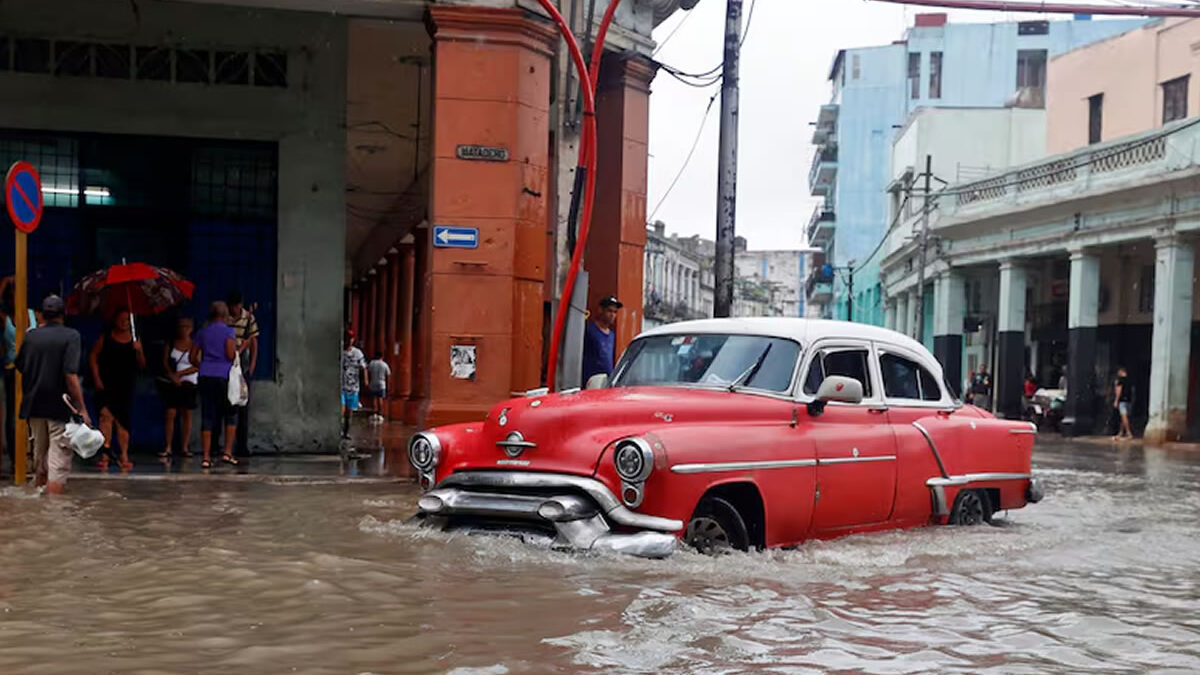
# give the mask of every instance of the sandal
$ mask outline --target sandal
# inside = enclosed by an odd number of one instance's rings
[[[184,450],[182,453],[182,457],[187,458],[193,457],[196,454],[189,450]]]
[[[222,455],[220,459],[222,462],[233,466],[237,466],[240,462],[235,458],[229,455]]]
[[[166,449],[157,454],[157,456],[162,459],[167,459],[172,456],[172,452],[170,449]]]
[[[201,469],[208,469],[212,468],[213,464],[210,459],[204,459],[201,463]]]

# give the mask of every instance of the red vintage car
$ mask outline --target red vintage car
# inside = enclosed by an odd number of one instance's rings
[[[1002,420],[958,401],[943,379],[940,364],[918,342],[890,330],[846,322],[797,319],[715,319],[667,325],[641,334],[622,356],[611,379],[595,377],[586,389],[550,394],[543,391],[497,404],[481,422],[441,427],[414,435],[408,453],[426,493],[419,499],[419,517],[427,526],[514,534],[564,548],[623,552],[648,557],[668,557],[680,541],[702,551],[790,546],[854,533],[946,523],[969,525],[990,521],[994,513],[1039,501],[1042,492],[1030,469],[1036,427],[1028,422]]]

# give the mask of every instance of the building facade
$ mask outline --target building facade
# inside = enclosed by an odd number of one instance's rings
[[[809,177],[811,195],[822,199],[809,224],[810,244],[825,249],[824,265],[811,267],[808,302],[820,305],[824,316],[845,318],[852,308],[854,320],[880,324],[884,317],[878,270],[878,247],[890,224],[886,189],[894,134],[912,112],[922,107],[1042,107],[1045,100],[1046,66],[1049,59],[1070,50],[1141,26],[1142,20],[1096,21],[1037,21],[983,24],[950,24],[944,14],[919,14],[902,41],[890,45],[842,50],[835,57],[829,78],[833,90],[830,102],[819,109],[812,141],[816,147]],[[852,271],[854,283],[853,308],[847,295]]]
[[[556,307],[572,238],[566,225],[578,140],[577,80],[555,26],[532,2],[486,0],[446,3],[426,1],[210,0],[141,3],[124,0],[18,0],[0,5],[0,154],[4,160],[27,159],[41,170],[48,191],[43,226],[30,237],[31,296],[66,290],[84,274],[124,259],[167,265],[197,283],[196,298],[180,312],[203,319],[206,303],[239,289],[254,306],[263,334],[251,400],[251,445],[259,450],[308,451],[337,448],[339,353],[344,328],[352,327],[366,350],[388,358],[394,372],[389,413],[418,426],[479,419],[493,402],[543,383],[547,325]],[[597,117],[601,136],[622,141],[600,145],[596,213],[586,255],[591,295],[615,293],[627,299],[617,329],[622,345],[641,328],[649,85],[654,76],[652,28],[680,7],[672,0],[651,0],[622,6],[602,64]],[[163,429],[150,374],[139,384],[134,443],[160,443]],[[601,0],[557,2],[578,35],[603,14]],[[165,317],[138,323],[154,362],[170,328]],[[471,231],[475,247],[451,247],[444,225]],[[476,357],[468,377],[451,366],[451,354],[468,350]],[[102,329],[93,318],[71,318],[89,341]]]

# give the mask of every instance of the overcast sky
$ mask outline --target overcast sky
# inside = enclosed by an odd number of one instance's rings
[[[807,180],[812,150],[810,121],[814,121],[820,105],[829,101],[831,93],[827,75],[837,49],[882,44],[901,39],[918,9],[867,0],[746,0],[746,8],[757,2],[742,54],[740,86],[740,140],[738,173],[737,234],[747,237],[750,249],[789,249],[805,245],[805,228],[816,200],[808,195]],[[696,152],[676,185],[651,219],[652,214],[684,161],[700,127],[706,105],[720,85],[702,89],[688,87],[661,71],[654,82],[651,99],[648,219],[665,221],[668,232],[714,238],[715,228],[719,99],[712,107]],[[691,12],[677,12],[654,33],[662,47],[655,59],[687,72],[705,72],[721,61],[725,0],[701,0]],[[1042,18],[1035,14],[1010,14],[961,10],[949,12],[952,21],[1028,20]],[[669,41],[663,41],[683,20],[683,24]]]

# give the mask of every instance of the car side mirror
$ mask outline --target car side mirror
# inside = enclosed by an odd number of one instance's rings
[[[817,416],[823,413],[826,404],[830,402],[836,402],[856,404],[861,402],[863,398],[863,388],[861,382],[853,378],[833,375],[825,378],[818,389],[815,400],[808,405],[809,413],[813,416]]]
[[[609,376],[603,373],[599,373],[589,378],[584,389],[590,390],[597,389],[604,389],[609,387]]]

